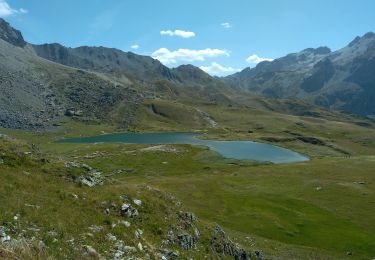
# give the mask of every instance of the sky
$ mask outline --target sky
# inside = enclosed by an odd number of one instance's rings
[[[342,48],[355,38],[375,29],[375,0],[221,0],[67,0],[0,0],[0,17],[5,18],[14,27],[20,30],[27,41],[36,44],[57,42],[68,47],[89,46],[100,46],[111,47],[153,57],[159,60],[168,67],[176,67],[182,64],[194,64],[212,75],[222,76],[234,73],[247,67],[253,67],[262,60],[270,60],[311,47],[327,46],[334,50]]]

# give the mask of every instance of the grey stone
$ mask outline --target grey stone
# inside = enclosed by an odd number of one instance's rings
[[[250,256],[247,251],[244,250],[240,248],[232,241],[227,237],[224,231],[220,226],[216,225],[214,228],[212,235],[211,242],[211,247],[215,253],[223,254],[234,257],[234,259],[243,260],[250,260]]]
[[[137,239],[141,239],[143,234],[143,231],[141,229],[137,229],[135,232],[135,236]]]
[[[91,232],[96,233],[101,232],[103,229],[103,227],[95,225],[93,225],[88,228]]]
[[[87,186],[92,187],[96,186],[97,185],[102,185],[104,181],[104,177],[103,177],[101,172],[95,171],[93,172],[79,176],[78,181],[80,183]]]
[[[106,239],[107,241],[111,241],[112,242],[117,240],[117,237],[110,233],[106,235]]]
[[[93,257],[98,258],[99,256],[99,255],[96,250],[92,247],[88,245],[87,245],[83,246],[83,247],[89,257]]]
[[[2,243],[7,242],[11,240],[11,238],[8,234],[7,236],[7,232],[6,234],[7,230],[4,226],[0,226],[0,242]]]
[[[184,249],[187,250],[195,249],[198,239],[196,237],[192,236],[189,234],[181,234],[177,236],[179,245]]]
[[[121,214],[128,217],[133,218],[139,217],[138,216],[139,214],[137,209],[136,209],[129,204],[124,203],[121,207]]]

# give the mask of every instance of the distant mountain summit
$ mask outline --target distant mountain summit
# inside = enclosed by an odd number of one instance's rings
[[[17,30],[10,26],[4,19],[0,18],[0,39],[1,39],[13,45],[20,47],[24,47],[26,44],[20,31]]]
[[[367,115],[371,115],[375,114],[375,33],[369,32],[361,37],[357,37],[347,46],[339,50],[332,52],[328,47],[309,48],[297,53],[293,53],[270,62],[261,62],[254,69],[247,68],[240,72],[229,76],[222,80],[234,87],[238,87],[247,91],[274,98],[300,98],[331,109],[339,109],[358,114]]]
[[[4,20],[0,18],[0,126],[16,128],[37,128],[66,114],[85,117],[89,120],[119,120],[126,125],[132,118],[130,107],[149,98],[183,99],[210,103],[231,104],[231,96],[241,96],[244,92],[272,98],[296,98],[331,109],[339,109],[362,115],[375,115],[375,34],[370,32],[360,37],[356,37],[348,46],[333,52],[328,47],[310,48],[270,61],[261,62],[254,69],[247,68],[242,71],[224,78],[213,77],[193,65],[183,65],[172,69],[165,66],[159,61],[148,56],[144,56],[112,48],[83,46],[75,48],[65,47],[58,43],[35,45],[26,42],[23,38],[21,32],[13,28]],[[124,114],[114,115],[114,113],[130,113]]]
[[[138,55],[131,52],[124,52],[115,48],[97,47],[92,47],[84,46],[76,48],[69,48],[56,43],[52,44],[32,45],[38,56],[67,66],[107,73],[123,73],[149,80],[162,79],[173,80],[175,77],[166,66],[162,65],[159,61],[147,56]]]

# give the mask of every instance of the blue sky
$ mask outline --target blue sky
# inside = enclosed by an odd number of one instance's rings
[[[112,47],[158,58],[167,66],[172,67],[188,63],[201,67],[212,74],[226,75],[249,66],[254,67],[261,59],[272,59],[310,47],[327,46],[334,50],[345,46],[356,36],[375,30],[375,0],[232,0],[112,0],[0,0],[0,15],[23,33],[25,39],[32,43],[48,43],[57,42],[70,47],[75,47],[83,45]]]

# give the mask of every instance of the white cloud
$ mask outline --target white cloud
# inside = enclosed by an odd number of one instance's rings
[[[200,70],[201,69],[211,75],[220,76],[225,76],[240,71],[240,69],[236,69],[231,67],[226,67],[219,64],[215,62],[212,62],[210,66],[200,66]]]
[[[229,52],[225,50],[215,49],[208,48],[200,50],[180,49],[173,51],[168,50],[170,49],[165,48],[161,48],[152,53],[152,57],[159,60],[161,62],[166,65],[181,62],[205,61],[206,58],[211,58],[219,56],[229,56]]]
[[[140,48],[141,47],[137,44],[133,44],[135,45],[131,45],[130,48],[136,50]]]
[[[22,8],[18,10],[14,9],[4,0],[0,0],[0,17],[5,17],[17,14],[24,14],[28,12],[27,10]]]
[[[195,33],[190,31],[177,30],[171,31],[173,30],[163,30],[159,32],[161,33],[159,34],[163,35],[174,36],[178,36],[184,38],[188,38],[195,37]]]
[[[256,64],[261,62],[264,61],[272,61],[275,59],[269,58],[259,57],[258,55],[254,54],[250,56],[245,60],[249,63],[253,63]]]
[[[232,27],[232,25],[228,22],[223,22],[225,23],[221,23],[221,26],[224,28],[228,29]]]

